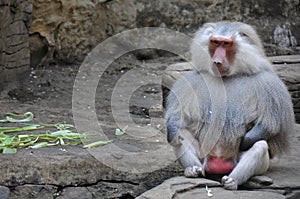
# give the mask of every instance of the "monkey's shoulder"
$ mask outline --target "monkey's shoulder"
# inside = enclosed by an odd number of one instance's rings
[[[196,71],[192,71],[186,74],[177,80],[173,86],[172,91],[176,93],[186,93],[184,92],[190,93],[193,91],[200,91],[201,94],[211,88],[218,89],[218,88],[222,89],[226,88],[227,89],[233,89],[238,92],[249,89],[271,89],[280,90],[286,93],[287,88],[279,77],[272,71],[266,70],[267,71],[262,71],[258,73],[250,75],[242,74],[226,77],[222,78],[213,76],[211,74],[204,72],[203,73]]]
[[[169,97],[172,102],[176,101],[187,106],[187,102],[192,107],[196,104],[206,106],[210,104],[214,93],[215,97],[214,99],[221,97],[222,94],[226,93],[226,98],[229,104],[235,102],[235,108],[239,108],[239,102],[241,106],[246,105],[245,102],[256,103],[255,101],[268,101],[273,98],[277,101],[291,101],[287,88],[277,75],[271,71],[264,71],[251,75],[238,75],[222,78],[213,76],[208,73],[201,73],[197,71],[191,71],[177,80],[171,90]]]
[[[240,91],[243,90],[247,92],[256,92],[256,94],[266,96],[266,94],[270,96],[274,95],[278,96],[289,96],[287,88],[283,82],[274,72],[270,71],[262,71],[258,73],[248,76],[247,75],[234,77],[226,83],[227,87],[232,87],[236,90],[237,88],[239,92]]]
[[[168,98],[176,98],[177,100],[181,100],[181,98],[185,98],[188,96],[189,99],[196,98],[198,94],[206,94],[206,84],[204,79],[203,76],[196,71],[191,71],[180,77],[174,84],[171,89],[171,92]]]

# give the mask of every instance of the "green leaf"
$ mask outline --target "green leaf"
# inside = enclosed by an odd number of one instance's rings
[[[63,139],[61,138],[60,137],[59,141],[61,145],[65,145],[65,143]]]
[[[18,135],[18,139],[20,140],[24,139],[28,139],[30,136],[26,134],[24,135]]]
[[[8,130],[14,129],[19,127],[0,127],[0,131],[2,132],[6,132]]]
[[[15,137],[16,136],[7,136],[3,142],[4,145],[10,145],[13,141]]]
[[[0,127],[0,131],[3,132],[9,133],[12,132],[30,131],[39,129],[43,128],[43,126],[35,124],[31,125],[29,125],[22,127]]]
[[[62,130],[73,128],[74,128],[74,126],[70,124],[63,123],[59,123],[55,125],[57,129]]]
[[[113,140],[109,140],[107,141],[99,141],[88,144],[83,146],[83,148],[91,148],[105,145],[113,142]]]
[[[28,122],[32,121],[32,120],[34,116],[32,112],[27,112],[23,114],[17,114],[8,112],[7,114],[6,112],[6,115],[10,115],[8,116],[6,116],[6,121],[8,122],[15,123],[19,123]],[[26,117],[22,119],[18,119],[11,117],[10,116],[18,117]],[[4,121],[3,119],[2,121]]]
[[[86,138],[91,135],[77,133],[73,125],[64,122],[53,124],[30,124],[26,123],[33,119],[34,115],[30,112],[22,114],[17,114],[8,112],[5,120],[0,120],[0,122],[10,122],[19,123],[24,126],[0,127],[0,152],[11,153],[15,153],[18,148],[22,148],[29,147],[35,149],[50,146],[59,145],[75,145],[82,144],[81,138]],[[21,132],[37,130],[42,128],[46,128],[45,133],[33,134],[15,134]],[[93,145],[99,145],[103,145],[110,142],[97,143]],[[16,133],[13,135],[6,134],[6,133]]]
[[[5,154],[13,154],[17,153],[17,149],[15,148],[8,148],[4,147],[2,153]]]
[[[41,147],[46,147],[48,144],[48,142],[41,142],[39,143],[38,143],[32,146],[30,146],[30,148],[34,149],[43,148]]]
[[[116,128],[115,133],[116,136],[120,136],[125,134],[126,133],[126,129],[129,127],[127,125],[126,127],[122,129],[118,128]]]
[[[55,136],[60,136],[67,137],[71,138],[69,137],[80,138],[85,136],[82,134],[73,132],[69,130],[60,130],[58,131],[57,131],[50,133],[50,135]]]

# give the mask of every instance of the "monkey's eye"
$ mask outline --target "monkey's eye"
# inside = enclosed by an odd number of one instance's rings
[[[220,45],[220,41],[216,40],[211,40],[211,44],[216,45],[214,46],[219,46]]]
[[[229,42],[225,41],[223,44],[224,47],[229,47],[232,43],[233,42]]]

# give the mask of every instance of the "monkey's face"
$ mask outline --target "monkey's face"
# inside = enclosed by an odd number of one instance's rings
[[[249,75],[261,71],[262,68],[271,67],[266,61],[261,42],[255,30],[250,26],[246,24],[238,22],[219,22],[217,23],[207,23],[202,26],[196,34],[196,35],[191,46],[192,61],[198,71],[208,72],[213,75],[222,77],[229,76],[241,73]]]
[[[234,61],[235,56],[236,52],[236,43],[234,39],[233,38],[215,37],[212,36],[209,41],[209,53],[211,57],[213,65],[213,70],[215,74],[219,74],[223,76],[229,75],[231,71],[231,67]]]

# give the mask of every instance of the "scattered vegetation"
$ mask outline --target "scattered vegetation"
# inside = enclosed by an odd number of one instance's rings
[[[19,114],[13,113],[8,112],[5,119],[0,120],[0,123],[6,123],[14,124],[11,126],[0,126],[0,153],[9,154],[16,153],[18,148],[33,149],[41,148],[43,147],[61,145],[61,146],[68,145],[78,145],[82,144],[81,138],[87,138],[90,134],[84,134],[78,133],[73,125],[65,123],[65,122],[53,124],[30,124],[34,118],[34,114],[30,112],[27,112],[23,114]],[[97,141],[83,146],[83,148],[90,148],[104,145],[113,142],[113,140],[106,141]],[[116,129],[115,135],[123,135],[126,130]],[[33,133],[33,131],[37,131],[38,130],[40,131]],[[45,133],[37,133],[42,131]]]

